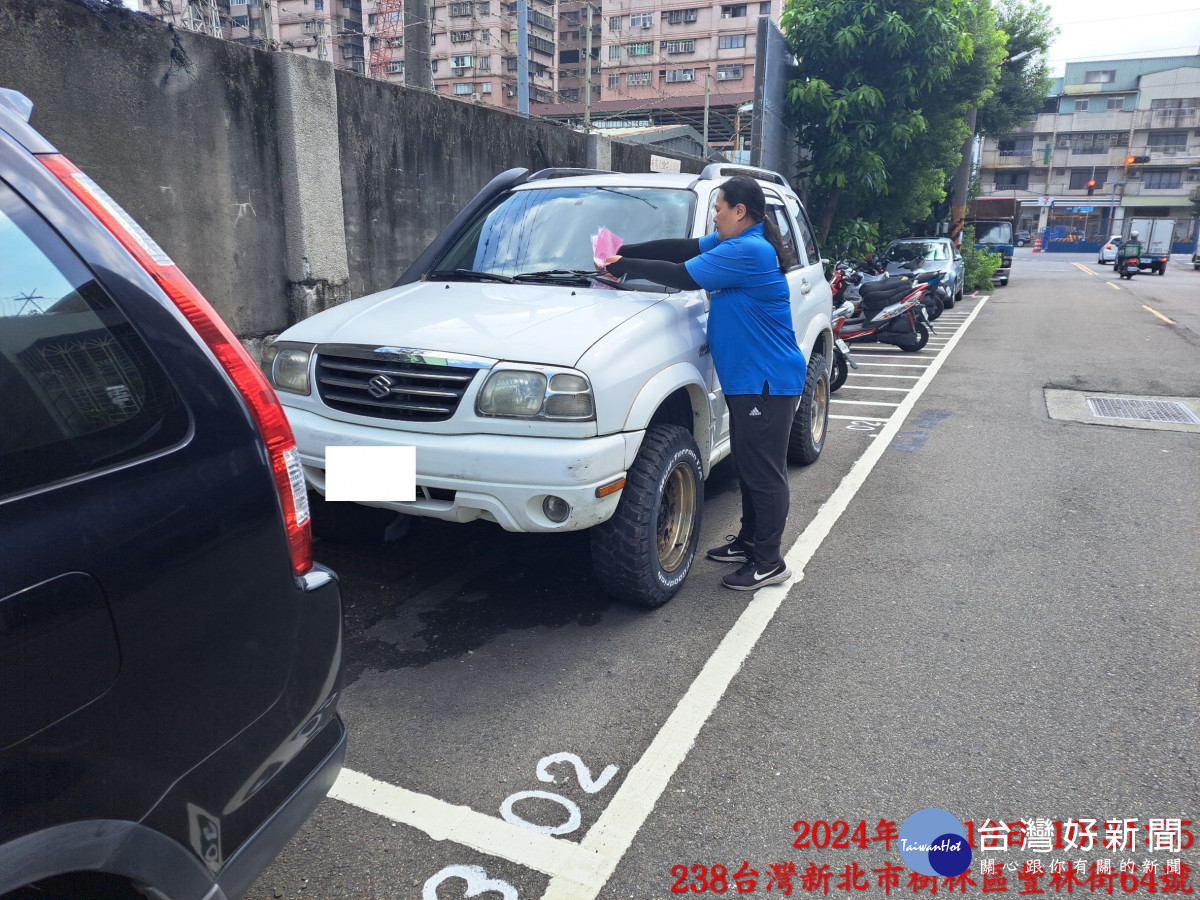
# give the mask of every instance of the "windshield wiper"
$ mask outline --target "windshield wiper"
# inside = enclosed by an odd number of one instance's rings
[[[636,194],[629,193],[623,190],[610,187],[597,187],[596,190],[613,193],[631,199],[639,200],[657,210],[657,206],[645,198]]]
[[[522,273],[514,276],[514,281],[527,280],[541,280],[570,281],[589,284],[594,281],[621,290],[634,290],[617,282],[601,277],[596,271],[574,270],[546,270],[537,272]]]
[[[458,268],[452,271],[434,271],[429,273],[429,277],[434,278],[440,277],[445,278],[452,276],[457,276],[461,278],[474,278],[480,280],[493,281],[510,284],[514,282],[513,278],[495,273]]]

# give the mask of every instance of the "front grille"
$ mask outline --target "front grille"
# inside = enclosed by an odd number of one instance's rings
[[[317,359],[316,379],[319,396],[328,407],[339,411],[400,421],[425,422],[445,421],[452,417],[477,370],[472,368],[374,358],[319,354]]]

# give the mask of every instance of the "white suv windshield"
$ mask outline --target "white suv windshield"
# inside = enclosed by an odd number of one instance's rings
[[[550,187],[510,192],[488,211],[477,219],[433,268],[439,272],[451,273],[458,269],[509,277],[549,271],[595,271],[591,239],[603,226],[629,244],[658,239],[688,237],[696,195],[685,189],[590,187]]]

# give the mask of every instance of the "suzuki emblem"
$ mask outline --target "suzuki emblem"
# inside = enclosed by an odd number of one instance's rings
[[[373,398],[382,399],[389,395],[393,384],[392,380],[385,375],[381,374],[369,380],[366,387]]]

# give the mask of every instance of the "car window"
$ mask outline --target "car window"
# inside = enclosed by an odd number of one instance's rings
[[[791,254],[791,267],[796,267],[804,264],[797,245],[795,233],[791,224],[791,220],[783,206],[771,202],[768,206],[768,215],[772,216],[778,227],[785,246]]]
[[[807,264],[814,265],[820,261],[820,253],[814,229],[803,208],[799,208],[795,217],[798,225],[800,243],[804,248],[807,259]]]
[[[186,434],[189,418],[167,376],[131,324],[71,250],[12,189],[0,181],[0,497],[128,461],[173,445]]]
[[[933,244],[921,241],[908,241],[889,245],[885,252],[886,260],[893,262],[906,262],[917,258],[932,259]]]
[[[507,276],[550,270],[594,270],[591,238],[602,226],[620,237],[625,244],[668,238],[689,237],[695,198],[691,190],[608,187],[548,187],[508,192],[474,222],[433,268],[446,272],[461,268]]]

